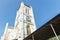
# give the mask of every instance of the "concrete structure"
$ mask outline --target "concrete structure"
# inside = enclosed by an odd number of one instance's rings
[[[19,8],[18,8],[16,17],[14,27],[11,28],[8,24],[7,22],[4,33],[1,39],[2,40],[22,40],[26,37],[32,33],[36,30],[36,27],[34,19],[33,11],[31,5],[30,7],[25,4],[22,2]]]

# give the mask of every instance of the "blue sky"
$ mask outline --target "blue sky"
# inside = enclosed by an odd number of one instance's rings
[[[51,19],[55,16],[60,12],[60,0],[0,0],[0,37],[3,33],[5,28],[6,21],[7,22],[9,23],[9,26],[14,26],[15,19],[17,10],[19,6],[22,1],[26,4],[30,6],[32,6],[33,10],[36,23],[37,28],[41,27],[41,26]]]

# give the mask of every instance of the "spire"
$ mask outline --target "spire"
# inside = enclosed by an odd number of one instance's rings
[[[3,35],[1,36],[1,40],[4,40],[7,30],[8,26],[8,23],[6,23],[5,29]]]
[[[4,36],[6,32],[8,27],[8,23],[6,23],[5,31],[4,32]]]
[[[24,5],[24,2],[21,2],[21,5]]]

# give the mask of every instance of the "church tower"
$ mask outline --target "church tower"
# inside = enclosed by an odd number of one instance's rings
[[[1,40],[22,40],[29,35],[36,30],[36,27],[34,19],[33,11],[31,6],[28,6],[22,2],[20,6],[17,11],[15,22],[14,27],[9,26],[7,22],[4,33],[2,37],[1,36]]]
[[[19,32],[17,37],[18,39],[18,37],[23,39],[24,38],[29,35],[36,30],[36,27],[34,17],[32,7],[27,5],[22,2],[19,8],[18,9],[15,22],[15,27],[13,28],[18,29],[17,31]]]

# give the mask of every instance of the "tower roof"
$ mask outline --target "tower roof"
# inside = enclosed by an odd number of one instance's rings
[[[26,6],[30,8],[31,7],[26,4],[23,4]]]
[[[31,7],[26,4],[27,3],[22,2],[21,3],[21,4],[26,6],[29,7]]]
[[[22,1],[20,6],[19,4],[18,11],[19,9],[22,5],[26,6],[30,8],[31,7],[27,5],[27,4],[23,2]]]

